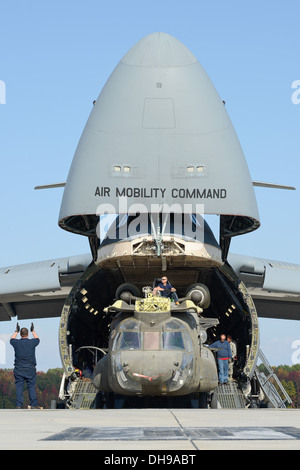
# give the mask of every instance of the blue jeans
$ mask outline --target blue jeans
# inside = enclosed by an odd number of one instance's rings
[[[168,294],[163,295],[162,291],[159,291],[161,296],[167,298],[172,298],[175,303],[179,301],[178,296],[176,292],[172,292]]]
[[[218,362],[219,377],[219,381],[220,383],[224,383],[228,382],[228,370],[229,364],[228,359],[224,360],[218,358],[217,362]]]
[[[35,387],[36,379],[36,370],[34,366],[33,368],[22,370],[14,369],[14,373],[16,390],[16,407],[23,407],[23,397],[24,383],[25,381],[28,393],[31,406],[34,407],[38,406]]]

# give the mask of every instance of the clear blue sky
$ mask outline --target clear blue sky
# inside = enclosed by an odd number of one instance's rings
[[[226,106],[242,145],[253,179],[297,186],[297,192],[272,190],[257,188],[256,192],[262,224],[258,232],[233,239],[231,251],[300,264],[299,237],[300,168],[299,153],[300,106],[292,103],[292,82],[300,79],[299,32],[300,4],[298,0],[242,2],[238,0],[216,1],[187,0],[115,1],[89,0],[85,2],[74,0],[14,1],[2,3],[0,10],[0,79],[6,84],[6,104],[0,104],[0,122],[1,196],[0,267],[89,252],[87,239],[63,231],[57,226],[62,190],[33,191],[34,185],[65,181],[77,143],[96,98],[113,69],[128,49],[144,36],[155,31],[163,31],[175,36],[193,52],[209,75]],[[291,363],[292,342],[300,338],[300,323],[288,321],[265,321],[261,322],[261,345],[271,364]],[[60,366],[57,343],[58,319],[36,322],[42,342],[39,348],[39,368]],[[15,322],[0,324],[0,339],[14,331]],[[4,366],[11,367],[9,345]]]

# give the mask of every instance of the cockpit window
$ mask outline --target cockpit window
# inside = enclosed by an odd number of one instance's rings
[[[179,350],[183,349],[184,351],[184,344],[182,334],[180,331],[169,331],[163,333],[163,349],[172,350]]]
[[[186,332],[184,335],[185,340],[186,348],[189,352],[193,351],[193,347],[190,335]]]
[[[141,337],[139,332],[131,331],[126,331],[122,332],[120,344],[120,349],[128,349],[132,350],[141,348]]]
[[[130,330],[138,329],[138,325],[137,321],[133,320],[128,320],[126,321],[120,325],[120,330],[125,330],[123,329]]]
[[[147,350],[159,350],[160,348],[160,333],[158,332],[145,332],[144,335],[144,349]]]
[[[166,323],[166,329],[172,329],[170,330],[179,329],[184,329],[184,325],[175,319],[173,319]]]

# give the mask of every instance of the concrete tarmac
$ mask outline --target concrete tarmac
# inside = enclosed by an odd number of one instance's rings
[[[186,451],[190,454],[198,450],[239,449],[287,450],[300,449],[300,410],[288,409],[251,409],[247,410],[215,409],[105,409],[101,410],[0,410],[0,449],[15,450],[103,450],[105,455],[112,455],[110,451],[129,451],[142,450],[157,451]]]

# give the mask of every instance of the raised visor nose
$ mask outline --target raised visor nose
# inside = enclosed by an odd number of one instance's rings
[[[172,67],[189,65],[198,61],[193,54],[179,41],[175,38],[166,33],[156,32],[143,38],[134,46],[125,55],[121,61],[122,62],[128,65],[151,67]]]
[[[103,211],[118,214],[136,214],[136,203],[142,213],[153,213],[160,203],[170,207],[179,203],[182,211],[189,207],[189,213],[199,213],[198,204],[202,204],[206,214],[226,215],[222,231],[226,232],[226,237],[246,233],[259,227],[259,218],[253,185],[241,147],[225,107],[211,81],[194,55],[179,41],[166,33],[154,33],[142,39],[125,54],[107,81],[92,110],[77,147],[65,186],[59,218],[59,225],[69,231],[91,237],[97,242],[99,216]],[[121,204],[123,194],[128,200],[128,205]]]

